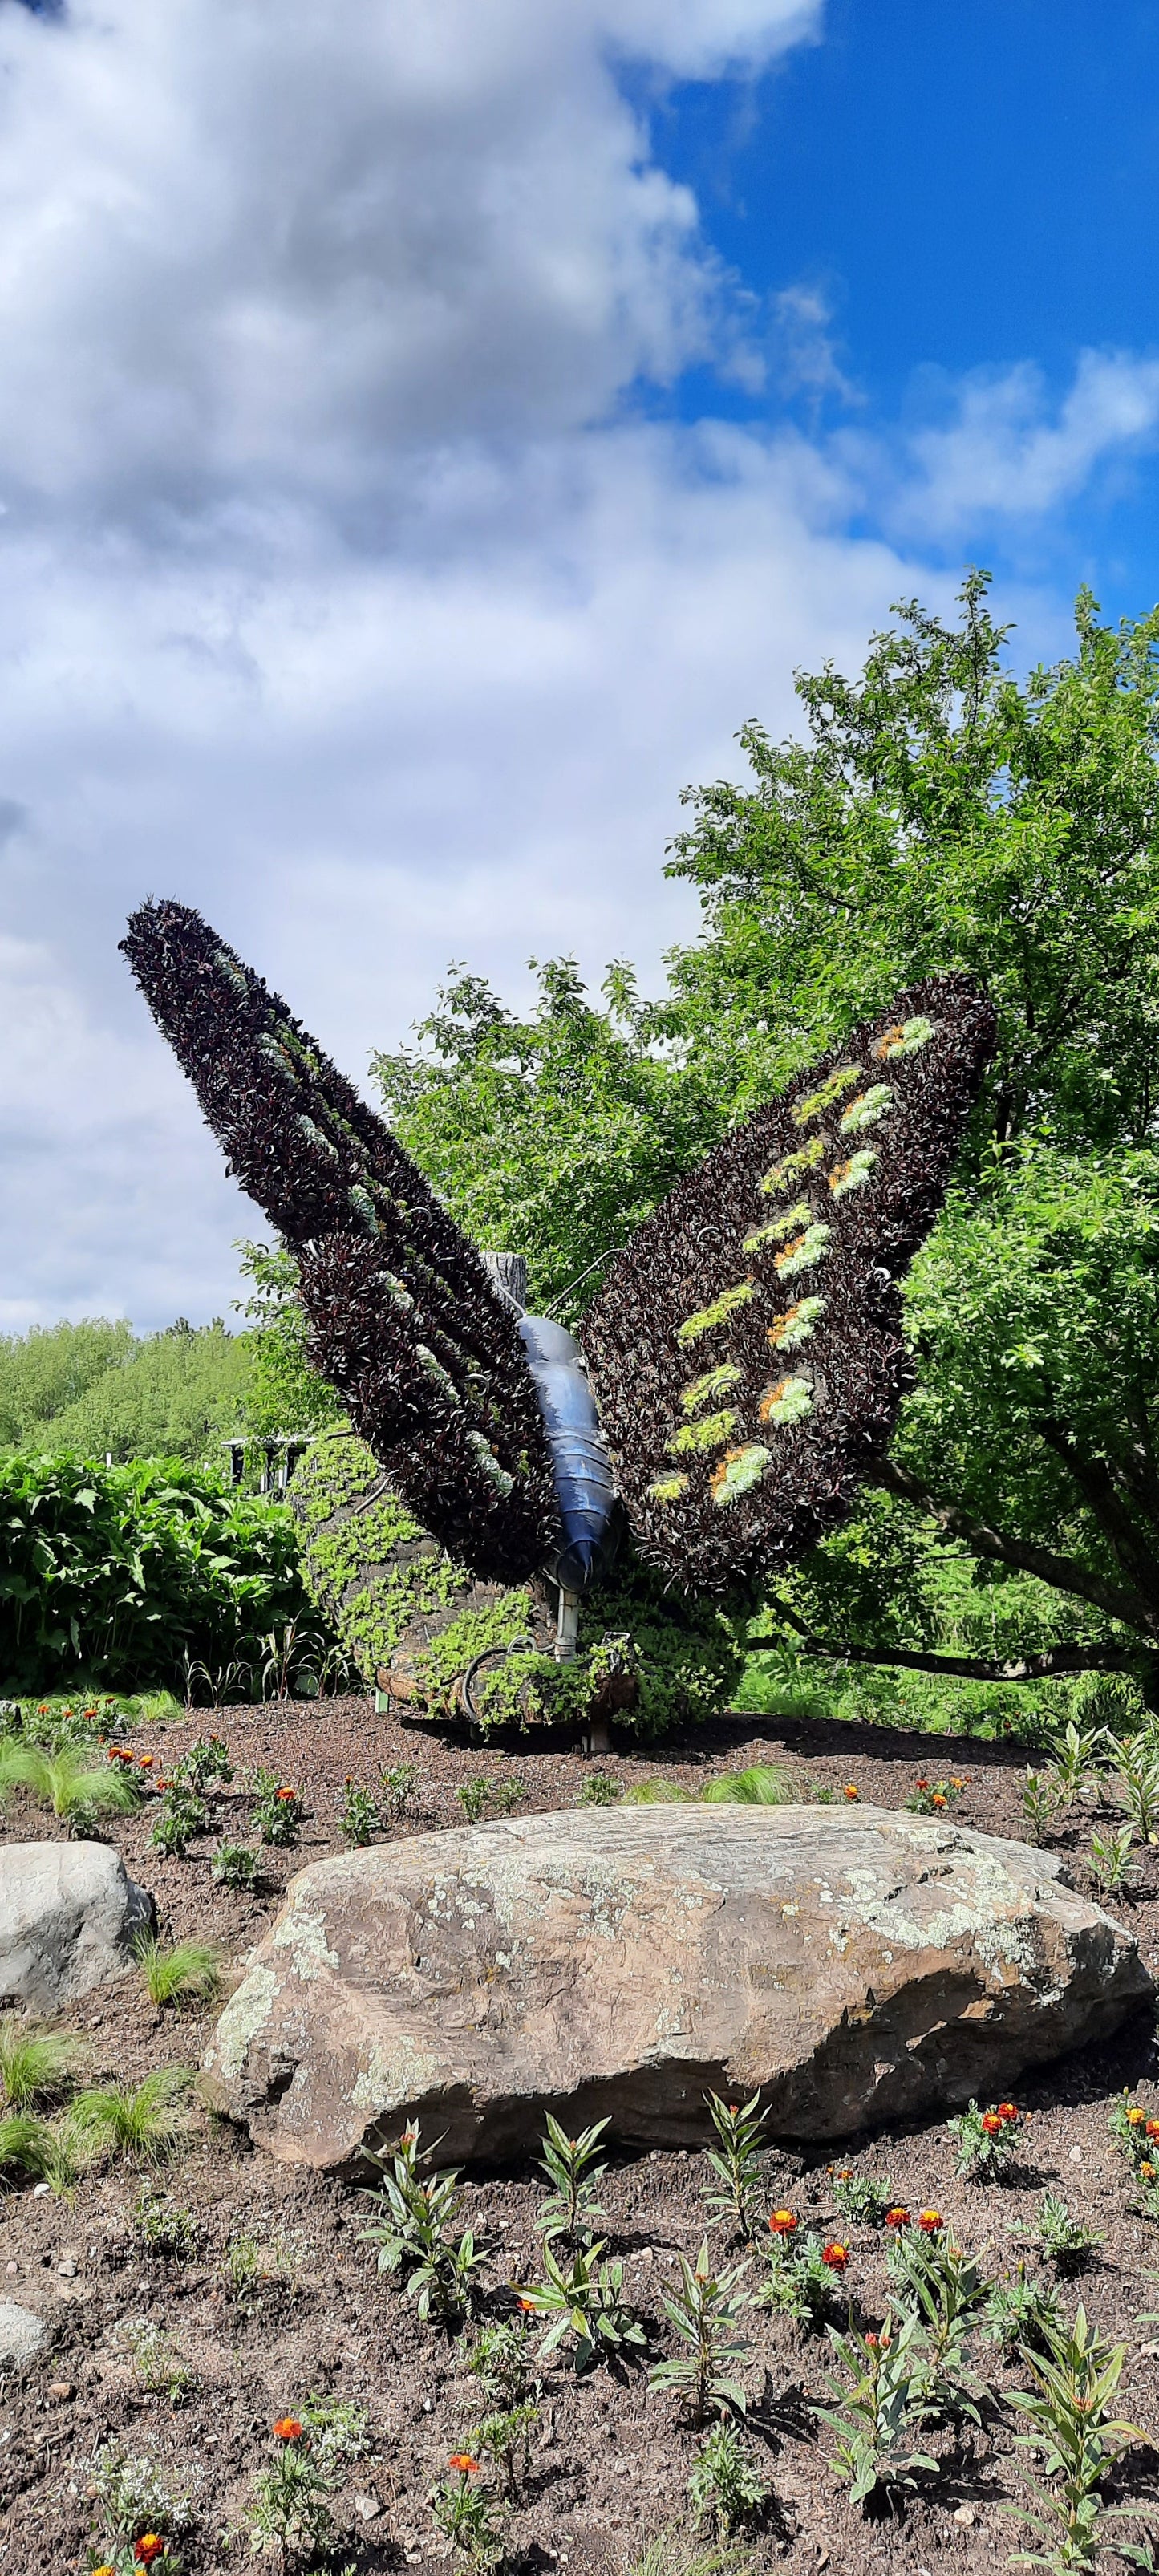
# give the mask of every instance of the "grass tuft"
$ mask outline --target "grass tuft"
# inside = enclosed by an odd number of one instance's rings
[[[88,2052],[80,2036],[27,2022],[15,2013],[0,2014],[0,2081],[6,2106],[13,2112],[31,2111],[64,2095],[71,2087],[73,2077]]]
[[[93,1814],[124,1812],[137,1805],[139,1793],[135,1779],[117,1769],[93,1767],[85,1748],[64,1745],[53,1756],[12,1736],[0,1740],[0,1794],[17,1787],[25,1787],[60,1819],[67,1820],[87,1811]]]
[[[188,1940],[171,1946],[154,1935],[141,1935],[134,1945],[134,1955],[147,1994],[156,2008],[212,1999],[220,1987],[223,1963],[220,1951],[213,1945]]]
[[[191,2071],[184,2067],[162,2067],[151,2072],[137,2088],[113,2086],[91,2089],[79,2095],[73,2107],[71,2123],[76,2136],[88,2146],[93,2160],[118,2154],[137,2164],[160,2160],[188,2136],[191,2118],[181,2102],[192,2081]]]

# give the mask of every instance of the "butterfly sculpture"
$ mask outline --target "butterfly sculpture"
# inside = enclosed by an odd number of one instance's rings
[[[515,1585],[546,1569],[569,1592],[583,1592],[608,1569],[622,1509],[640,1556],[687,1588],[718,1594],[760,1581],[809,1549],[852,1510],[860,1477],[885,1450],[908,1379],[899,1282],[934,1219],[995,1035],[991,1003],[962,973],[920,981],[732,1133],[667,1198],[619,1256],[583,1320],[578,1343],[556,1323],[518,1312],[408,1155],[283,1004],[192,909],[168,901],[143,904],[121,943],[160,1028],[172,1044],[234,1174],[297,1257],[312,1365],[334,1385],[390,1481],[447,1552],[482,1578]]]

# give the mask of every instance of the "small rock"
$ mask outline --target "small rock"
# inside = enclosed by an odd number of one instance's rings
[[[69,2400],[75,2396],[75,2387],[73,2383],[60,2381],[51,2383],[47,2387],[46,2394],[49,2398],[59,2400]]]
[[[1076,2145],[1069,2150],[1069,2160],[1075,2164],[1081,2164],[1083,2161],[1083,2152],[1080,2146]]]
[[[56,2267],[58,2276],[67,2280],[75,2279],[77,2272],[77,2263],[71,2256],[66,2256],[59,2261]]]
[[[18,2274],[20,2268],[16,2260],[9,2260],[6,2265],[6,2273],[10,2276],[14,2276]]]
[[[355,2492],[353,2500],[355,2514],[365,2523],[378,2518],[382,2510],[380,2499],[374,2495]]]
[[[966,2528],[972,2528],[978,2519],[975,2508],[969,2504],[963,2504],[953,2512],[952,2519],[956,2525]]]
[[[37,2314],[10,2301],[0,2301],[0,2361],[20,2362],[31,2358],[43,2348],[47,2340],[47,2332],[42,2320]]]
[[[49,2196],[51,2188],[48,2183],[41,2181],[34,2186],[32,2196],[34,2198],[45,2198]]]

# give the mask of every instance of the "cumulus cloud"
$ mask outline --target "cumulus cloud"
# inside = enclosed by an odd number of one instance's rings
[[[657,82],[751,72],[822,29],[821,0],[286,0],[76,0],[58,17],[0,0],[0,1131],[6,1211],[0,1320],[127,1311],[140,1326],[222,1310],[236,1285],[230,1239],[260,1222],[234,1189],[115,952],[126,912],[147,890],[195,901],[268,974],[356,1079],[371,1048],[402,1036],[452,956],[519,992],[528,955],[574,950],[590,975],[613,953],[635,956],[654,982],[667,944],[696,927],[688,892],[658,879],[681,784],[735,767],[734,729],[750,712],[787,727],[794,664],[854,663],[894,597],[918,588],[945,605],[951,586],[902,551],[1018,470],[1027,507],[1046,507],[1092,459],[1140,435],[1140,385],[1091,376],[1056,422],[968,387],[961,416],[888,481],[880,454],[783,431],[644,423],[633,392],[703,361],[758,380],[743,337],[752,306],[712,253],[691,194],[660,167],[621,77],[627,59]],[[823,300],[805,285],[783,297],[766,353],[807,395],[845,391]],[[864,532],[871,495],[895,528],[889,543]],[[907,523],[898,479],[925,495]]]
[[[951,418],[914,434],[908,442],[909,472],[899,484],[892,506],[893,520],[910,532],[957,540],[964,529],[995,521],[1037,518],[1078,494],[1103,463],[1154,447],[1159,427],[1159,358],[1088,350],[1080,355],[1073,382],[1053,411],[1042,372],[1030,363],[976,373],[951,390]]]
[[[710,357],[727,283],[699,235],[695,200],[651,158],[646,130],[615,83],[613,55],[638,52],[658,73],[709,75],[730,63],[754,68],[817,22],[807,0],[404,0],[172,0],[77,0],[61,26],[0,3],[0,339],[0,471],[30,495],[90,491],[134,510],[161,499],[184,507],[227,485],[283,479],[342,493],[376,488],[400,446],[569,429],[600,414],[637,375],[669,381],[689,360]]]

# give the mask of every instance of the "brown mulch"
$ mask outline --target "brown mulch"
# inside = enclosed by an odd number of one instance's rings
[[[199,2114],[192,2144],[151,2182],[193,2218],[194,2249],[183,2261],[150,2255],[133,2220],[142,2178],[121,2165],[84,2179],[71,2201],[25,2190],[0,2197],[0,2296],[39,2310],[52,2330],[48,2356],[0,2382],[0,2570],[70,2576],[87,2566],[92,2451],[107,2436],[154,2457],[193,2501],[196,2523],[179,2548],[188,2576],[252,2563],[241,2528],[276,2417],[323,2391],[368,2407],[371,2445],[334,2503],[346,2541],[334,2564],[368,2572],[441,2561],[426,2496],[481,2411],[460,2342],[423,2324],[359,2237],[371,2207],[364,2193],[267,2159],[227,2124]],[[304,1792],[309,1812],[294,1850],[265,1852],[262,1891],[253,1897],[218,1890],[208,1870],[216,1839],[251,1840],[242,1790],[217,1802],[217,1831],[179,1862],[149,1848],[149,1807],[109,1829],[131,1872],[153,1889],[166,1935],[215,1939],[238,1975],[295,1870],[343,1845],[335,1809],[348,1775],[373,1789],[383,1767],[414,1765],[418,1814],[394,1829],[399,1836],[462,1822],[457,1788],[480,1775],[521,1787],[520,1813],[571,1805],[593,1768],[626,1782],[663,1771],[688,1784],[753,1761],[783,1761],[805,1797],[854,1785],[863,1801],[900,1806],[921,1770],[936,1778],[958,1760],[969,1779],[955,1811],[963,1822],[1022,1839],[1020,1748],[814,1722],[724,1718],[689,1742],[592,1758],[549,1737],[484,1746],[376,1713],[365,1697],[230,1710],[132,1733],[160,1772],[196,1734],[223,1733],[241,1778],[263,1763]],[[943,2123],[850,2143],[849,2167],[885,2176],[910,2207],[933,2204],[990,2273],[1015,2268],[1010,2222],[1031,2217],[1047,2184],[1105,2239],[1089,2271],[1062,2294],[1131,2346],[1122,2410],[1159,2437],[1159,2324],[1136,2322],[1159,2298],[1159,2233],[1132,2211],[1130,2176],[1107,2131],[1108,2108],[1127,2084],[1159,2115],[1153,2016],[1144,2013],[1113,2042],[1042,2071],[1020,2096],[1032,2113],[1023,2168],[1003,2187],[961,2184]],[[931,2437],[941,2463],[886,2525],[863,2520],[831,2473],[829,2435],[809,2412],[832,2362],[825,2339],[756,2309],[745,2320],[750,2437],[773,2501],[751,2544],[758,2563],[803,2576],[879,2563],[905,2576],[966,2569],[1025,2545],[1001,2508],[1022,2500],[1011,2411],[984,2402],[981,2425]],[[509,2564],[531,2571],[619,2571],[664,2527],[689,2531],[685,2483],[698,2441],[672,2396],[647,2397],[645,2368],[576,2377],[557,2353],[546,2364],[529,2480],[509,2523]],[[674,2348],[659,2301],[679,2251],[694,2257],[705,2223],[698,2155],[612,2153],[603,2193],[608,2233],[655,2357]],[[154,2012],[132,1971],[69,2013],[90,2042],[89,2082],[198,2060],[213,2014]],[[843,2296],[856,2324],[880,2321],[887,2282],[880,2235],[836,2223],[829,2157],[771,2155],[768,2192],[853,2248]],[[464,2186],[464,2221],[492,2243],[494,2296],[532,2273],[539,2186],[526,2172],[474,2179]],[[142,2318],[162,2327],[191,2377],[180,2404],[142,2391],[123,2330]],[[1141,1888],[1115,1906],[1159,1976],[1159,1852],[1146,1853]],[[224,2268],[225,2247],[241,2233],[257,2239],[279,2273],[239,2306]],[[1151,2504],[1143,2527],[1159,2532],[1159,2457],[1136,2448],[1112,2492]],[[61,1832],[22,1797],[11,1799],[2,1834],[10,1841]],[[1093,1806],[1085,1804],[1060,1842],[1082,1887]],[[974,2362],[993,2393],[1019,2381],[981,2341]]]

